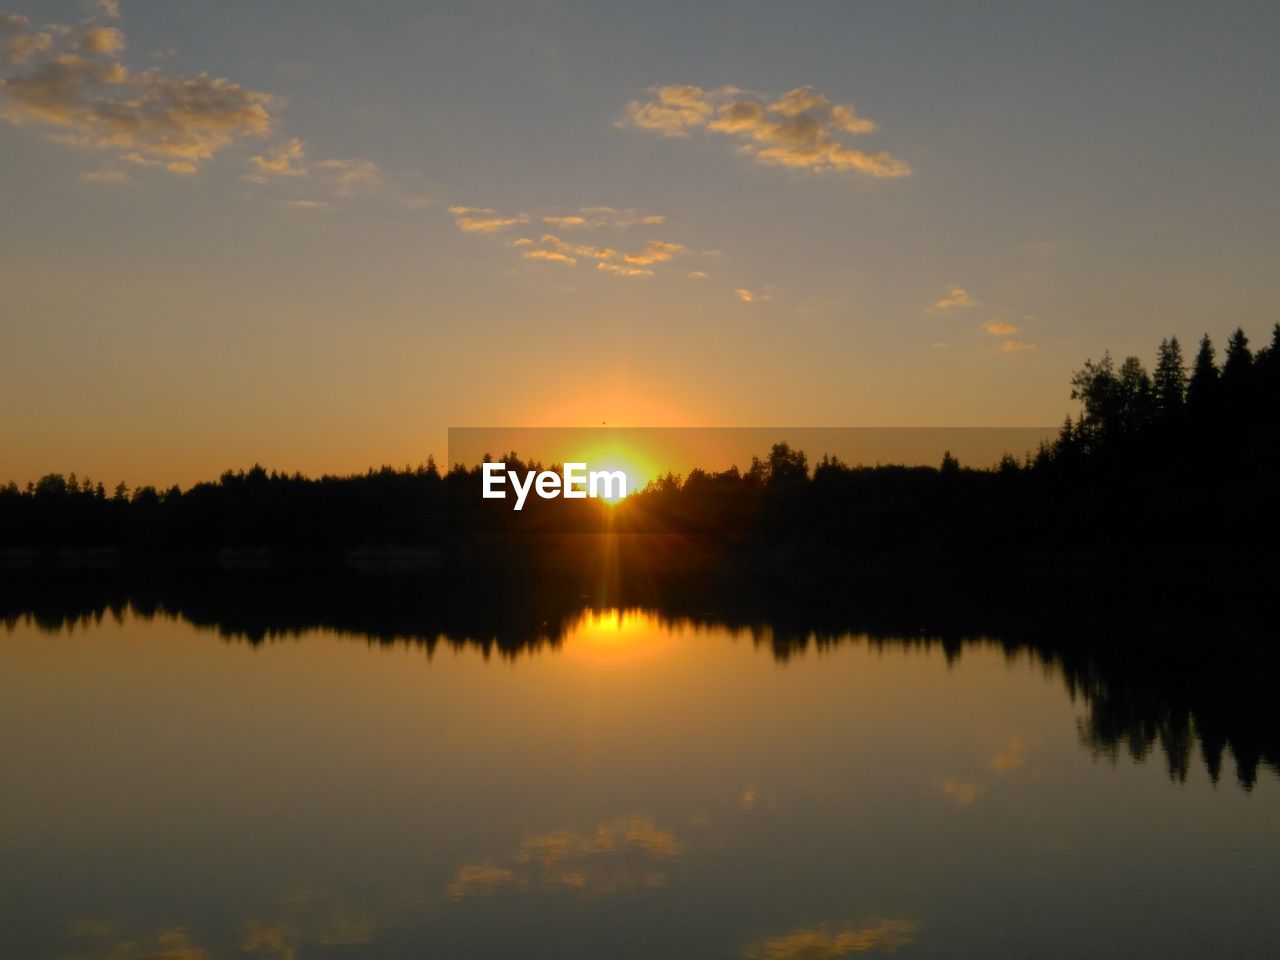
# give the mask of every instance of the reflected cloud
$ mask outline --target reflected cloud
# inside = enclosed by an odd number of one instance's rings
[[[975,784],[948,778],[942,783],[942,792],[959,806],[966,806],[972,804],[976,798],[980,788]]]
[[[593,831],[561,829],[525,837],[513,853],[507,866],[485,863],[463,864],[445,888],[451,900],[489,894],[501,888],[571,890],[593,894],[610,894],[619,890],[666,885],[666,876],[661,867],[666,862],[682,856],[686,848],[671,831],[659,828],[651,817],[636,815],[598,823]]]
[[[271,960],[296,960],[298,944],[301,938],[299,932],[295,928],[281,926],[269,927],[252,926],[240,943],[240,949],[244,952]]]
[[[757,949],[748,951],[747,956],[761,960],[833,960],[855,954],[872,952],[893,953],[914,941],[919,925],[915,922],[899,919],[888,919],[865,927],[832,932],[824,927],[801,929],[786,935],[766,940]]]
[[[992,768],[998,771],[1009,771],[1022,766],[1026,759],[1026,749],[1027,745],[1024,739],[1018,736],[1010,737],[1007,749],[995,755],[992,761]]]
[[[86,949],[79,949],[65,956],[69,960],[211,960],[215,956],[210,950],[194,943],[186,927],[166,928],[152,934],[120,937],[113,924],[81,921],[72,926],[72,934],[80,941],[99,941]]]
[[[461,866],[453,879],[446,887],[446,893],[452,900],[486,894],[501,886],[510,885],[516,879],[513,869],[498,867],[488,864],[470,864]]]

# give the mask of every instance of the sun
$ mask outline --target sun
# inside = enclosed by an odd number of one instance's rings
[[[597,500],[610,507],[616,506],[628,496],[644,488],[656,475],[656,469],[647,459],[615,443],[604,442],[593,446],[566,459],[586,463],[588,471],[623,471],[627,480],[623,493],[610,496],[597,496]]]

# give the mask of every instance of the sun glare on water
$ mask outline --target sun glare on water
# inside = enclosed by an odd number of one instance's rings
[[[614,608],[600,611],[586,611],[567,633],[564,640],[564,650],[567,655],[598,663],[628,663],[656,655],[668,648],[672,642],[671,632],[663,629],[655,616],[643,611],[627,611]]]

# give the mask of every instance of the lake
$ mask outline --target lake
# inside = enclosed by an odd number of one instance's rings
[[[892,953],[907,957],[1263,957],[1280,955],[1280,791],[1271,732],[1249,701],[1197,688],[1213,670],[1129,671],[1098,656],[997,636],[795,629],[587,605],[515,649],[459,636],[379,637],[319,625],[257,634],[125,603],[51,616],[48,610],[9,615],[0,642],[0,956],[8,958],[602,958],[825,958]]]

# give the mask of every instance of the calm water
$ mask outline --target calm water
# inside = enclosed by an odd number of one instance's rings
[[[586,612],[558,640],[506,657],[469,645],[370,644],[359,636],[316,629],[255,646],[169,616],[112,618],[49,631],[19,617],[0,638],[0,956],[191,960],[228,957],[834,958],[875,952],[925,957],[1280,956],[1280,783],[1265,762],[1240,785],[1229,750],[1215,785],[1194,730],[1148,729],[1097,712],[1109,694],[1081,674],[1073,698],[1061,667],[980,639],[957,646],[850,635],[779,656],[767,633],[666,622],[646,613]]]

